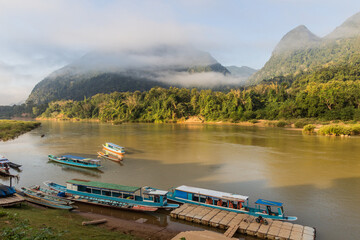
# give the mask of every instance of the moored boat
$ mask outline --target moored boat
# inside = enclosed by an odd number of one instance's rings
[[[0,156],[0,169],[1,171],[5,171],[5,172],[9,170],[9,165],[10,161],[6,158],[4,156]]]
[[[87,158],[76,156],[70,155],[66,155],[58,157],[57,157],[53,155],[48,155],[49,160],[55,161],[56,162],[73,166],[86,168],[95,169],[101,167],[100,160]]]
[[[116,154],[120,154],[121,155],[125,154],[125,151],[124,147],[122,147],[113,143],[107,143],[103,144],[104,151],[105,150],[112,153]]]
[[[261,199],[257,200],[255,203],[255,207],[249,207],[249,197],[241,195],[200,188],[182,185],[176,188],[172,188],[172,192],[169,192],[168,197],[169,200],[181,203],[188,203],[193,204],[230,211],[234,212],[243,213],[255,216],[262,216],[263,218],[267,218],[279,220],[293,221],[297,220],[297,217],[292,217],[284,215],[283,203]],[[273,212],[272,206],[278,210]]]
[[[102,201],[111,201],[117,203],[127,204],[133,206],[138,206],[149,207],[152,212],[154,208],[163,208],[167,209],[176,208],[180,205],[176,204],[169,204],[167,201],[167,191],[160,190],[149,187],[142,187],[127,186],[116,184],[98,182],[94,181],[90,181],[78,179],[74,179],[66,182],[66,186],[61,185],[48,181],[44,183],[52,189],[64,192],[73,195],[74,197],[79,196],[79,198],[89,198],[90,200],[93,198],[98,199]]]
[[[97,152],[98,156],[99,157],[109,160],[116,162],[119,162],[123,160],[124,159],[120,156],[122,155],[113,156],[109,154],[106,154],[102,152]]]
[[[72,206],[65,205],[54,203],[47,201],[37,199],[26,196],[24,196],[24,199],[29,202],[33,203],[47,207],[56,209],[71,210],[75,207]]]
[[[56,196],[50,195],[38,190],[32,188],[28,188],[22,187],[21,189],[23,194],[24,194],[28,197],[36,199],[42,201],[48,201],[49,203],[61,205],[71,205],[73,202],[69,200],[60,198]]]
[[[9,162],[9,166],[12,168],[19,169],[22,165],[11,162]]]

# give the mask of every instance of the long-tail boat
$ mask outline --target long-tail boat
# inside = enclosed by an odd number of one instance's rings
[[[66,186],[60,185],[50,181],[44,182],[50,189],[61,191],[74,196],[74,200],[78,196],[92,200],[99,201],[100,205],[107,201],[111,201],[111,203],[119,203],[135,206],[150,207],[149,211],[153,211],[153,208],[161,208],[170,209],[179,207],[179,204],[169,204],[167,200],[167,191],[160,190],[149,187],[138,187],[107,183],[77,179],[66,181]],[[148,209],[144,208],[145,212]]]
[[[56,199],[55,197],[37,192],[30,190],[32,189],[26,188],[21,188],[23,194],[26,201],[51,208],[60,209],[72,210],[74,207],[69,205],[69,201],[68,200],[64,200]]]
[[[176,188],[173,188],[171,192],[169,192],[168,197],[169,200],[181,203],[189,203],[218,209],[247,214],[255,216],[261,216],[265,218],[280,220],[293,221],[297,220],[297,217],[287,216],[284,215],[283,203],[261,199],[257,200],[255,203],[255,207],[249,207],[249,197],[241,195],[200,188],[182,185]],[[271,207],[277,208],[277,211],[273,211]]]
[[[65,155],[58,157],[57,157],[53,155],[48,155],[49,160],[55,161],[56,162],[73,166],[87,168],[96,169],[100,167],[101,167],[100,160],[87,158],[77,156],[69,155]]]
[[[116,162],[119,162],[123,160],[124,159],[120,156],[122,155],[113,156],[109,154],[106,154],[102,152],[97,152],[98,156],[99,157],[109,160]]]
[[[105,150],[112,153],[116,154],[123,155],[125,154],[125,150],[124,147],[122,147],[113,143],[107,143],[103,144],[104,151]]]

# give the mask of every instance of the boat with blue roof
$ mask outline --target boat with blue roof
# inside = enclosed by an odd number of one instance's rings
[[[121,146],[117,145],[113,143],[107,143],[103,144],[103,146],[104,150],[109,152],[113,154],[115,154],[124,155],[125,153],[125,148]]]
[[[77,156],[69,155],[64,155],[59,157],[52,155],[48,155],[49,160],[57,162],[63,164],[79,167],[94,169],[99,169],[97,168],[101,167],[101,161],[97,159],[86,158]]]
[[[161,190],[145,186],[146,187],[140,187],[130,186],[108,183],[78,179],[73,179],[66,182],[66,186],[49,181],[43,183],[51,189],[66,193],[66,195],[72,195],[74,200],[76,199],[89,200],[89,202],[99,205],[109,205],[114,207],[119,206],[119,208],[123,208],[125,206],[130,209],[134,210],[139,209],[145,211],[153,211],[159,209],[157,208],[172,209],[180,206],[177,204],[169,204],[167,200],[168,191]]]
[[[258,199],[255,203],[255,207],[249,207],[249,197],[242,195],[223,192],[201,188],[194,187],[182,185],[178,187],[172,189],[172,190],[168,195],[168,199],[175,202],[182,203],[187,203],[209,207],[234,212],[248,214],[253,216],[266,218],[278,220],[293,221],[297,220],[297,217],[289,216],[285,216],[284,212],[283,203],[262,199]]]

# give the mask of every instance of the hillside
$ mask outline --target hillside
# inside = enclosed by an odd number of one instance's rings
[[[122,92],[139,90],[144,91],[156,86],[165,87],[181,85],[181,79],[175,78],[181,73],[185,76],[197,73],[212,72],[224,75],[231,73],[218,62],[208,53],[185,47],[179,47],[161,46],[155,48],[147,49],[140,51],[105,51],[91,52],[74,62],[54,72],[37,84],[32,91],[26,103],[43,104],[54,100],[65,99],[80,100],[86,97],[90,97],[98,93],[110,93],[115,91]]]
[[[256,72],[258,70],[245,66],[238,67],[236,66],[226,66],[227,70],[231,73],[231,75],[235,77],[244,78],[244,80],[248,78]]]
[[[283,37],[274,50],[271,57],[263,67],[249,79],[249,84],[256,84],[266,79],[270,79],[279,76],[297,75],[303,72],[309,72],[330,66],[346,64],[353,65],[360,62],[360,14],[356,14],[334,30],[334,31],[324,38],[319,38],[308,30],[305,26],[299,26],[288,33]]]

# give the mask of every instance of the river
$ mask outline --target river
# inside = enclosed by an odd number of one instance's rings
[[[148,185],[164,189],[181,185],[188,185],[241,194],[250,196],[250,203],[262,198],[285,203],[285,213],[290,216],[297,216],[299,224],[315,227],[317,231],[317,239],[358,239],[360,235],[359,221],[360,210],[360,137],[347,138],[306,135],[290,129],[247,127],[231,125],[175,124],[125,124],[114,126],[109,124],[78,122],[43,121],[41,127],[21,136],[14,140],[0,143],[0,152],[12,161],[23,165],[18,186],[27,186],[41,183],[47,179],[63,184],[68,180],[74,178],[86,179],[127,185],[140,186]],[[61,165],[56,163],[48,162],[47,155],[52,154],[56,155],[67,154],[95,157],[103,142],[112,142],[125,146],[127,153],[122,165],[104,159],[101,171],[81,169]],[[158,222],[164,221],[168,224],[174,221],[168,217],[163,221],[160,216],[153,216]],[[8,179],[1,178],[3,183],[9,183]]]

